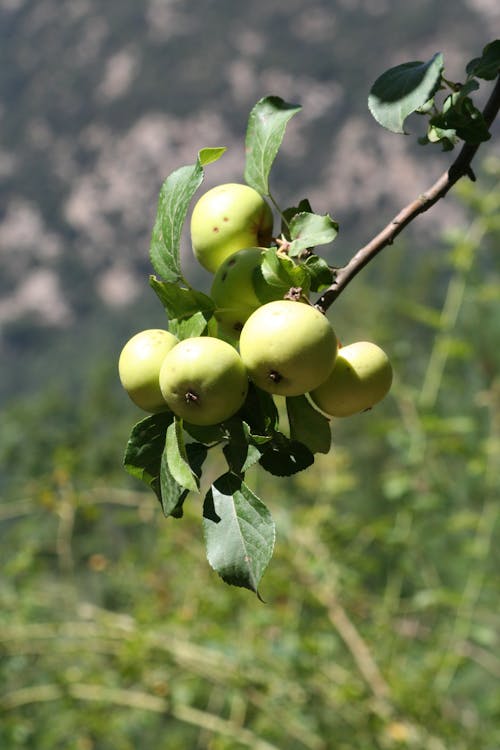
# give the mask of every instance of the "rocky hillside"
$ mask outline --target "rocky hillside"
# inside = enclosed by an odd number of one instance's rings
[[[96,349],[105,329],[120,320],[120,332],[131,331],[151,294],[147,288],[149,234],[161,182],[171,170],[194,159],[199,147],[226,144],[229,153],[208,172],[207,183],[242,179],[243,139],[249,109],[260,96],[273,93],[303,105],[303,112],[290,124],[283,152],[274,170],[274,191],[283,204],[308,195],[317,211],[329,211],[342,225],[339,251],[374,231],[404,199],[414,197],[444,166],[448,157],[420,153],[408,139],[387,135],[371,118],[366,107],[367,90],[377,75],[392,64],[411,59],[426,59],[439,50],[444,52],[450,78],[493,37],[492,28],[500,22],[498,4],[484,0],[444,0],[440,2],[398,3],[387,0],[256,0],[242,5],[231,0],[109,0],[105,4],[94,0],[0,0],[0,257],[0,354],[13,365],[3,386],[4,397],[21,383],[16,363],[43,360],[43,350],[62,346],[58,330]],[[185,264],[188,275],[196,275],[186,241]]]

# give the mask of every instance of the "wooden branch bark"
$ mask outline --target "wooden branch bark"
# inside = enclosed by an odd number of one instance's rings
[[[357,274],[386,247],[391,244],[404,228],[418,216],[428,210],[441,199],[445,197],[448,192],[458,180],[465,176],[475,179],[471,166],[480,144],[469,144],[465,143],[452,165],[422,194],[406,206],[374,237],[364,246],[357,251],[345,266],[337,270],[335,279],[331,286],[324,292],[315,305],[320,311],[325,312],[332,304]],[[483,116],[489,128],[496,117],[500,108],[500,75],[483,111]]]

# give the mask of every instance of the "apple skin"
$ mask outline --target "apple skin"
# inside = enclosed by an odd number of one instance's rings
[[[201,196],[193,209],[190,226],[192,247],[195,256],[202,266],[213,273],[229,255],[241,249],[259,245],[267,246],[271,243],[273,224],[272,210],[259,193],[247,185],[236,183],[226,183],[213,188]]]
[[[159,372],[165,356],[179,343],[177,338],[168,331],[161,329],[146,329],[134,335],[124,346],[119,357],[118,368],[121,383],[131,399],[137,406],[146,411],[153,413],[166,410],[168,408],[162,395],[159,383]]]
[[[332,372],[326,381],[310,393],[313,402],[324,412],[334,417],[347,417],[370,408],[383,399],[390,389],[393,377],[392,367],[386,353],[374,343],[363,341],[340,347]]]
[[[247,319],[261,304],[254,289],[252,277],[255,270],[260,266],[262,253],[265,248],[249,247],[238,251],[232,254],[225,259],[216,271],[211,288],[211,296],[216,306],[215,315],[218,321],[220,333],[232,339],[237,339]]]
[[[166,356],[161,367],[159,379],[161,391],[166,402],[173,413],[194,425],[211,425],[220,423],[235,414],[243,404],[248,390],[248,377],[242,361],[236,349],[228,343],[214,337],[205,336],[184,339]]]
[[[239,346],[241,357],[250,377],[258,387],[272,394],[287,396],[301,395],[315,388],[323,382],[331,372],[337,352],[337,341],[335,333],[327,318],[314,307],[306,303],[287,300],[277,300],[262,305],[249,317],[242,329]]]

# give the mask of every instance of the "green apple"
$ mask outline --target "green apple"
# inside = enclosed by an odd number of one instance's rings
[[[247,394],[248,386],[248,377],[242,361],[237,351],[229,344],[217,338],[206,336],[189,338],[183,340],[167,354],[162,365],[159,378],[161,391],[166,402],[174,414],[195,425],[213,425],[228,419],[242,406]]]
[[[364,341],[360,341],[340,348],[332,371],[326,381],[310,393],[312,400],[324,412],[334,417],[344,417],[352,415],[370,408],[383,399],[390,389],[392,382],[393,373],[391,364],[386,354],[380,347],[373,343]]]
[[[226,257],[241,249],[259,245],[268,246],[272,238],[273,218],[271,209],[259,193],[247,185],[235,183],[228,183],[213,188],[201,196],[194,207],[191,218],[191,239],[193,251],[200,264],[211,272],[215,272]]]
[[[146,411],[154,413],[168,408],[162,395],[159,383],[159,372],[165,356],[179,343],[177,338],[168,331],[160,329],[147,329],[136,334],[126,343],[121,352],[118,364],[119,377],[122,385],[134,403]]]
[[[216,307],[215,315],[219,324],[219,329],[221,333],[233,339],[238,338],[244,324],[252,312],[256,310],[261,304],[253,286],[253,273],[260,266],[263,248],[251,247],[237,251],[226,258],[216,271],[211,288],[211,295]]]
[[[294,396],[303,394],[317,387],[327,378],[333,367],[337,351],[337,340],[333,329],[327,318],[314,307],[306,303],[287,300],[280,300],[266,303],[253,312],[244,325],[240,337],[240,351],[241,357],[250,377],[258,387],[270,393],[285,396]]]

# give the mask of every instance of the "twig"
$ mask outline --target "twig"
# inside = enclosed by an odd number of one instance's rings
[[[471,166],[471,162],[475,156],[480,144],[471,144],[465,143],[457,157],[449,169],[442,174],[431,187],[401,210],[390,223],[363,247],[359,249],[346,265],[337,270],[335,280],[317,301],[315,306],[323,312],[327,310],[356,275],[382,250],[387,246],[392,244],[401,231],[419,215],[427,211],[437,202],[444,197],[457,181],[466,175],[475,180]],[[497,116],[500,106],[500,77],[498,77],[494,88],[483,111],[483,117],[489,128]]]

